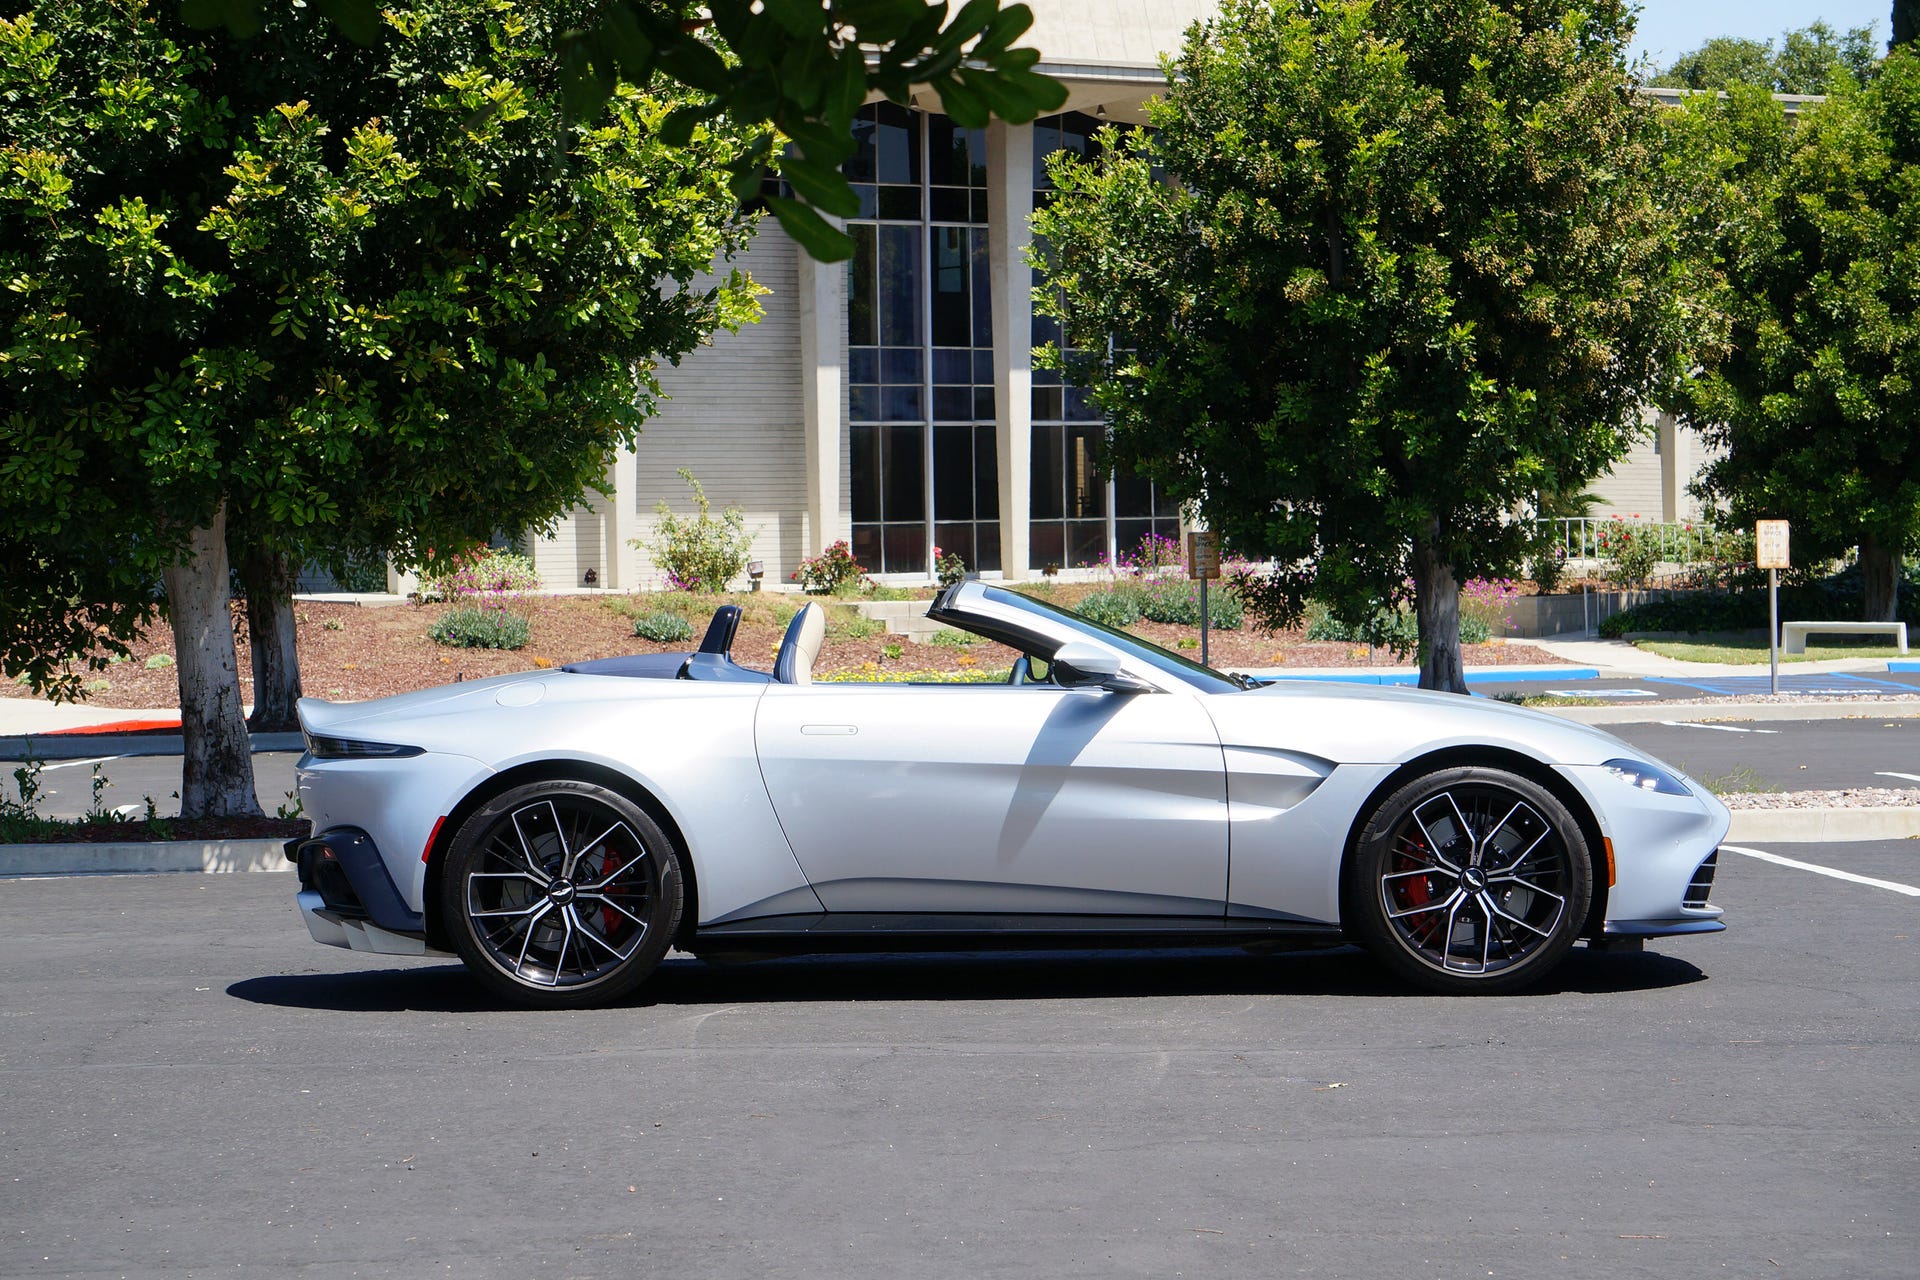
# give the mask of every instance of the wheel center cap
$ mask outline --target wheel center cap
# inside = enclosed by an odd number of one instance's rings
[[[1467,867],[1462,874],[1462,879],[1465,886],[1470,892],[1479,893],[1487,887],[1488,879],[1486,872],[1480,867]]]
[[[548,896],[552,902],[559,905],[563,905],[573,900],[576,892],[575,886],[571,881],[564,879],[557,879],[549,885]]]

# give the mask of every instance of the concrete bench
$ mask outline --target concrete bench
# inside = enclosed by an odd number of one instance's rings
[[[1905,622],[1870,622],[1866,621],[1826,622],[1791,621],[1783,624],[1783,651],[1790,654],[1805,653],[1808,633],[1829,634],[1889,634],[1896,638],[1899,651],[1903,654],[1908,653],[1907,628]]]

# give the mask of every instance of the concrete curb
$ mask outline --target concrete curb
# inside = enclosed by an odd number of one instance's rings
[[[1650,700],[1629,705],[1542,707],[1529,708],[1584,724],[1603,725],[1658,723],[1670,720],[1715,721],[1747,720],[1751,721],[1904,718],[1920,716],[1920,698],[1889,702],[1855,702],[1842,697],[1813,702],[1787,703],[1743,703],[1731,700],[1680,704]]]
[[[247,839],[222,841],[170,841],[107,843],[55,843],[0,845],[0,879],[91,874],[179,872],[223,873],[291,870],[281,839]]]
[[[0,759],[22,759],[29,755],[44,761],[133,756],[184,755],[183,738],[177,734],[58,733],[0,736]],[[260,733],[250,735],[251,749],[254,753],[299,751],[304,749],[303,735],[295,732],[282,733]]]
[[[1743,809],[1733,811],[1728,840],[1739,842],[1835,843],[1853,841],[1920,838],[1920,807],[1841,807],[1790,809]]]

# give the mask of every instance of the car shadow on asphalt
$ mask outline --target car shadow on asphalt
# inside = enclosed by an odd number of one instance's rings
[[[1256,957],[1236,950],[845,955],[788,957],[741,964],[713,964],[689,957],[671,956],[625,1005],[629,1007],[801,1002],[1008,1001],[1226,995],[1312,996],[1387,999],[1435,999],[1397,980],[1355,947]],[[250,1002],[282,1007],[347,1012],[479,1012],[517,1008],[485,992],[458,964],[331,974],[274,975],[230,984],[227,994]],[[1686,986],[1708,978],[1691,962],[1657,953],[1603,954],[1578,946],[1547,981],[1514,998],[1626,994]]]

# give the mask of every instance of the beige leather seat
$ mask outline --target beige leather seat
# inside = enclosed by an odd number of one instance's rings
[[[773,674],[776,682],[803,685],[811,684],[811,671],[823,643],[825,628],[825,612],[819,604],[810,602],[792,620],[784,636],[775,662]]]

